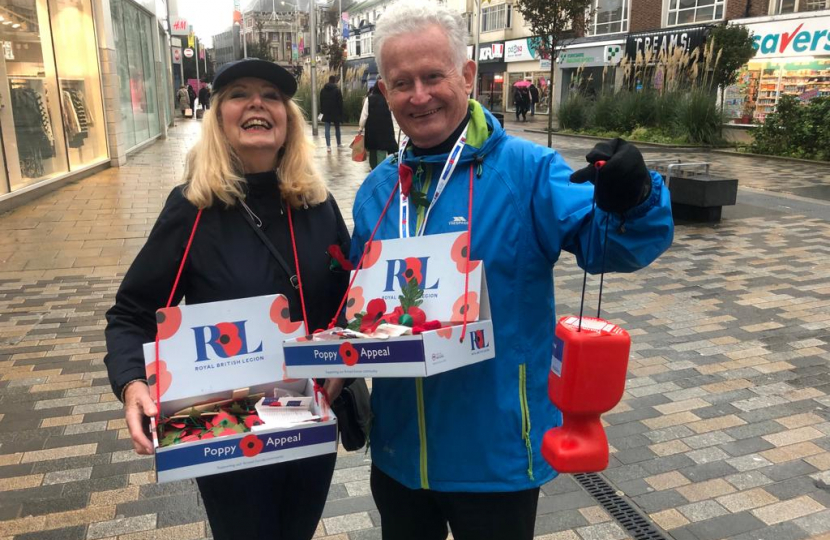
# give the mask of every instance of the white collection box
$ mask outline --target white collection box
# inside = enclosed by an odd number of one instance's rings
[[[451,233],[373,242],[349,293],[346,316],[350,320],[365,312],[371,301],[379,299],[390,305],[397,304],[409,280],[415,279],[423,292],[420,307],[428,319],[452,325],[418,334],[384,339],[351,339],[339,341],[310,341],[305,337],[289,339],[284,344],[285,366],[289,377],[422,377],[436,374],[493,358],[496,352],[484,269],[481,261],[469,261],[468,293],[465,298],[467,233]],[[462,342],[463,314],[467,310],[466,333]]]
[[[288,315],[288,301],[284,295],[271,295],[162,309],[157,312],[160,362],[155,363],[155,343],[144,344],[145,365],[152,398],[156,397],[155,384],[159,383],[161,415],[168,416],[201,404],[261,394],[273,396],[276,388],[315,398],[311,410],[320,420],[289,427],[255,426],[251,432],[198,440],[160,447],[154,420],[151,424],[155,449],[157,480],[163,482],[210,475],[336,452],[337,448],[337,428],[335,416],[309,379],[290,379],[286,376],[282,344],[284,340],[302,335],[302,323],[292,322]]]

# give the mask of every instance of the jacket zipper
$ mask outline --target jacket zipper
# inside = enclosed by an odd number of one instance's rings
[[[528,456],[528,466],[527,473],[530,480],[534,480],[533,467],[533,456],[532,445],[530,437],[531,424],[530,417],[529,408],[527,400],[526,377],[526,364],[520,364],[519,369],[519,395],[522,419],[522,435],[526,448]]]

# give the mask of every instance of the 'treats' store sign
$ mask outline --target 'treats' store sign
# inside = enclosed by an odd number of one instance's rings
[[[645,56],[649,50],[656,57],[662,50],[671,55],[679,47],[685,51],[690,52],[706,42],[708,27],[703,26],[690,28],[662,31],[637,33],[629,35],[626,41],[625,55],[634,60],[638,52]]]
[[[804,17],[789,20],[745,25],[753,34],[753,44],[756,50],[756,59],[767,58],[801,56],[823,56],[830,55],[830,17],[823,17],[805,18]]]

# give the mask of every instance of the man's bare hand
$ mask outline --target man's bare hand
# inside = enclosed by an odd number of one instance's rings
[[[153,445],[145,430],[145,417],[154,417],[157,413],[157,408],[151,397],[148,386],[142,382],[136,382],[129,385],[124,395],[125,415],[127,424],[136,453],[143,455],[150,455],[154,453]]]

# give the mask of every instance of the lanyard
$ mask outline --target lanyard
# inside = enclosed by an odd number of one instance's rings
[[[450,152],[442,171],[433,197],[415,236],[423,236],[429,215],[443,191],[457,165],[463,149],[466,143],[467,126],[463,131]],[[400,211],[399,236],[404,238],[409,236],[409,218],[410,210],[408,198],[401,190],[399,207]],[[398,161],[399,167],[404,163],[403,159],[407,145],[409,141],[409,137],[404,137],[400,144],[398,154]]]

